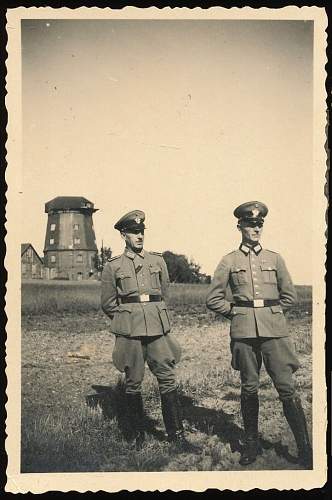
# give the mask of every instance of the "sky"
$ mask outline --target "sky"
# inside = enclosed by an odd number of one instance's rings
[[[262,238],[262,245],[283,255],[296,284],[311,284],[313,175],[312,156],[313,89],[312,72],[312,21],[178,20],[50,20],[22,20],[23,187],[24,207],[29,207],[29,215],[22,227],[22,242],[30,242],[42,256],[47,218],[44,212],[44,204],[56,196],[85,196],[100,210],[93,215],[97,244],[112,247],[114,256],[122,252],[123,242],[113,225],[127,210],[140,209],[146,213],[145,249],[162,252],[168,250],[186,255],[200,264],[202,272],[212,274],[222,256],[238,247],[240,240],[233,211],[238,204],[252,200],[262,200],[269,208]]]

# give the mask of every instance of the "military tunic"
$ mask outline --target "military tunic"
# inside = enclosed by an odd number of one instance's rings
[[[169,285],[169,277],[166,264],[161,254],[143,251],[139,254],[126,250],[122,255],[111,259],[106,265],[102,274],[102,294],[101,301],[103,311],[111,318],[111,330],[113,334],[134,337],[164,335],[170,331],[170,324],[165,300],[158,302],[121,303],[122,298],[139,296],[143,297],[150,295],[158,295],[166,299]]]
[[[231,337],[232,367],[240,372],[242,393],[250,395],[257,393],[259,384],[259,375],[262,359],[268,372],[282,400],[294,397],[295,385],[291,374],[298,369],[299,365],[287,328],[284,312],[296,303],[296,291],[283,259],[278,253],[263,249],[259,243],[253,249],[241,243],[240,248],[223,257],[217,268],[207,296],[206,303],[208,308],[215,312],[223,315],[231,320],[230,333]],[[257,307],[245,307],[235,305],[240,301],[253,301]],[[226,299],[226,290],[229,284],[233,297],[233,304]],[[278,304],[262,307],[264,300],[280,301]]]
[[[123,254],[113,258],[105,265],[102,275],[101,305],[103,310],[110,318],[110,331],[116,335],[116,340],[113,355],[113,361],[118,370],[126,373],[126,393],[141,393],[141,385],[144,375],[146,361],[153,374],[157,377],[161,394],[172,391],[176,388],[175,369],[175,364],[179,361],[181,354],[180,346],[170,333],[171,327],[165,299],[168,293],[169,277],[166,264],[161,254],[142,250],[139,254],[125,249]],[[137,302],[127,302],[131,297]],[[160,299],[152,302],[151,298]]]
[[[289,335],[283,311],[294,305],[296,301],[296,291],[283,259],[278,253],[268,250],[262,249],[261,245],[256,245],[253,250],[242,243],[240,249],[233,251],[222,259],[217,268],[207,296],[207,307],[213,311],[232,319],[231,326],[231,338],[284,337]],[[280,301],[280,305],[274,305],[266,307],[237,307],[236,302],[240,301],[261,300],[263,299],[275,299]],[[231,304],[226,298],[226,287],[230,285],[235,305],[231,308]]]

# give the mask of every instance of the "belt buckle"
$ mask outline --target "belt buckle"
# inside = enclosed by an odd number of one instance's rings
[[[140,302],[149,302],[149,295],[147,294],[141,294],[140,297]]]
[[[255,299],[253,300],[254,306],[254,308],[264,307],[264,300],[262,299]]]

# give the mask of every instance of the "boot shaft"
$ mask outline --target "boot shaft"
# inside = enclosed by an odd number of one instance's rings
[[[304,466],[309,469],[312,469],[313,465],[312,450],[309,437],[305,415],[299,398],[292,399],[283,401],[283,407],[285,416],[292,431],[298,448],[298,461]]]
[[[283,408],[285,416],[290,427],[294,435],[295,440],[298,447],[299,451],[304,448],[310,446],[309,434],[308,433],[305,415],[302,406],[301,401],[298,397],[293,399],[283,401]]]
[[[248,395],[241,395],[241,411],[243,420],[244,428],[246,439],[258,439],[258,426],[259,406],[259,402],[258,395],[246,396]]]
[[[163,418],[166,431],[170,439],[174,439],[178,433],[183,432],[182,416],[178,396],[177,389],[172,391],[161,395],[161,405]]]
[[[144,427],[143,423],[144,417],[144,412],[142,396],[140,393],[134,394],[126,393],[126,397],[128,417],[129,422],[131,427],[134,432],[138,432],[143,431]]]

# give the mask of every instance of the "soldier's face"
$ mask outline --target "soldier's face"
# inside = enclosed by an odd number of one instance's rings
[[[254,245],[252,244],[257,244],[260,240],[263,230],[263,225],[260,225],[259,223],[255,225],[252,223],[241,222],[238,226],[238,229],[241,231],[242,235],[242,242]]]
[[[122,237],[125,241],[126,245],[126,247],[135,252],[139,251],[143,249],[144,239],[144,229],[141,229],[137,230],[130,230],[130,232],[127,232],[121,233]]]

